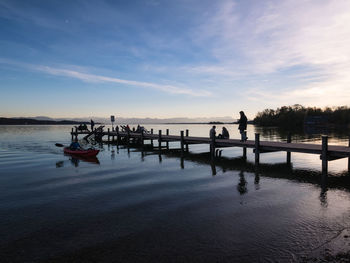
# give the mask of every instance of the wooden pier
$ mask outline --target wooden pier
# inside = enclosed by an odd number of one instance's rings
[[[187,147],[191,144],[208,144],[211,155],[211,159],[217,157],[221,154],[217,149],[228,147],[241,147],[243,150],[243,158],[246,158],[247,152],[247,148],[252,148],[255,156],[255,164],[259,164],[260,158],[260,154],[271,152],[283,151],[287,153],[286,157],[286,161],[289,165],[291,161],[291,153],[294,152],[320,155],[320,159],[322,162],[322,173],[323,177],[326,177],[328,173],[328,161],[330,161],[342,158],[348,158],[348,172],[350,172],[350,139],[348,146],[328,145],[328,136],[322,136],[322,144],[297,143],[293,143],[290,134],[285,142],[265,141],[261,141],[258,133],[255,134],[255,140],[247,140],[246,142],[242,142],[238,139],[222,139],[214,138],[189,136],[189,131],[186,129],[186,136],[183,130],[179,135],[169,135],[169,129],[166,130],[166,134],[162,134],[162,130],[158,130],[158,134],[154,134],[152,128],[150,133],[122,132],[117,128],[111,132],[109,128],[107,131],[97,130],[95,132],[98,136],[100,138],[107,135],[107,142],[121,142],[122,138],[128,145],[131,140],[140,142],[138,143],[143,146],[145,141],[149,140],[153,148],[153,141],[158,141],[157,145],[160,151],[162,148],[162,143],[166,144],[165,148],[169,149],[169,142],[180,142],[180,149],[182,154],[190,149]],[[73,139],[78,137],[78,135],[84,135],[91,134],[91,132],[81,132],[72,128],[71,135]]]

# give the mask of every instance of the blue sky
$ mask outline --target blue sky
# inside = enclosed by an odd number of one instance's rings
[[[277,0],[273,1],[247,0],[192,0],[162,1],[158,0],[128,1],[32,1],[0,0],[0,116],[16,116],[84,117],[91,116],[107,117],[112,114],[123,117],[198,117],[231,116],[238,119],[240,110],[244,110],[251,119],[262,109],[297,104],[308,106],[331,106],[350,105],[350,0]]]

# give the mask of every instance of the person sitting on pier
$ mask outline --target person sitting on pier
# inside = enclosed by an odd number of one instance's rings
[[[216,136],[216,129],[215,131],[216,127],[215,125],[211,127],[213,128],[210,129],[210,131],[209,135],[211,139],[215,138]]]
[[[71,143],[69,148],[71,149],[69,150],[75,150],[73,151],[78,150],[82,149],[78,141],[76,140]]]
[[[228,130],[224,127],[222,129],[222,134],[219,135],[219,138],[224,139],[229,139],[229,134]]]

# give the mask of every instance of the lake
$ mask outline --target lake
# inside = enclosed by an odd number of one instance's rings
[[[242,148],[224,148],[221,159],[211,163],[208,158],[209,145],[190,145],[188,154],[181,158],[178,152],[165,152],[159,155],[157,151],[113,145],[95,145],[101,150],[96,160],[88,161],[64,155],[62,148],[56,147],[54,143],[69,144],[71,126],[0,126],[0,248],[1,262],[315,262],[327,259],[347,258],[350,244],[350,202],[349,181],[347,175],[347,158],[329,162],[330,182],[328,186],[320,186],[321,161],[318,155],[292,153],[292,166],[286,165],[286,152],[263,153],[260,158],[261,166],[255,167],[253,150],[248,149],[247,161],[242,160]],[[189,129],[192,136],[209,136],[210,125],[159,125],[144,125],[155,131],[169,129],[171,134],[179,135],[181,130]],[[256,132],[261,133],[261,140],[286,140],[286,135],[274,129],[263,129],[248,124],[248,138],[253,139]],[[320,134],[301,133],[293,135],[293,141],[320,143]],[[347,134],[330,133],[329,144],[349,145]],[[226,125],[232,138],[240,138],[236,125]],[[178,143],[171,143],[170,148],[178,148]],[[222,126],[216,125],[219,134]]]

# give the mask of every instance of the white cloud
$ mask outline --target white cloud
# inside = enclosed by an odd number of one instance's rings
[[[113,83],[122,84],[137,87],[148,88],[162,91],[167,93],[174,94],[187,95],[197,97],[207,97],[212,95],[211,92],[204,90],[194,90],[186,88],[181,88],[176,86],[164,84],[160,84],[148,82],[136,81],[130,80],[126,80],[118,78],[92,74],[88,73],[85,73],[75,70],[38,65],[34,65],[25,63],[18,62],[0,58],[0,63],[29,69],[46,73],[52,75],[68,77],[78,79],[87,82]]]
[[[350,64],[350,1],[346,0],[331,0],[327,1],[311,0],[278,0],[274,1],[257,1],[243,12],[243,7],[231,1],[227,1],[202,22],[194,41],[207,43],[213,56],[218,60],[216,64],[198,65],[192,66],[192,72],[206,74],[219,75],[243,80],[253,77],[259,77],[263,78],[270,75],[273,79],[277,74],[281,84],[288,84],[289,89],[276,96],[276,89],[268,86],[268,83],[262,83],[261,86],[250,90],[249,96],[272,98],[291,103],[301,100],[308,104],[315,104],[320,105],[346,103],[350,102],[350,79],[348,75]],[[294,67],[300,70],[295,72],[285,72]],[[304,70],[301,76],[300,69]]]

